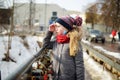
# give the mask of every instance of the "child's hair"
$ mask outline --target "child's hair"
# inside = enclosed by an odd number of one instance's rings
[[[81,27],[77,28],[79,27],[74,27],[74,29],[68,33],[68,35],[70,38],[70,46],[69,44],[70,50],[70,56],[75,56],[79,49],[80,49],[79,44],[82,38],[82,28]]]

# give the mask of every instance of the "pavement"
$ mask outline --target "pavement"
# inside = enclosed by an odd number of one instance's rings
[[[102,46],[103,48],[109,51],[114,52],[120,53],[120,40],[119,42],[118,38],[116,38],[116,42],[112,43],[111,42],[112,39],[109,34],[105,34],[105,39],[107,41],[103,44],[100,42],[97,43],[93,42],[92,41],[93,44]]]
[[[92,80],[91,76],[87,70],[85,68],[85,80]]]

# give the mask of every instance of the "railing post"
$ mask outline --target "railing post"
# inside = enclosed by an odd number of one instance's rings
[[[0,80],[1,80],[1,70],[0,72]]]

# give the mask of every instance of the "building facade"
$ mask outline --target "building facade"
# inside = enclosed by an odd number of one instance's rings
[[[38,27],[36,28],[40,28],[36,30],[47,30],[49,23],[50,25],[50,20],[51,18],[54,19],[54,17],[58,17],[66,15],[70,15],[74,13],[75,14],[81,15],[80,14],[80,12],[70,11],[67,10],[61,7],[56,4],[42,4],[38,3],[40,4],[37,3],[33,5],[32,6],[30,9],[30,4],[28,3],[17,3],[15,4],[14,13],[14,24],[17,25],[29,26],[30,19],[32,23],[32,27],[35,28],[36,26]],[[29,11],[32,10],[31,12]],[[33,18],[30,18],[31,17]]]

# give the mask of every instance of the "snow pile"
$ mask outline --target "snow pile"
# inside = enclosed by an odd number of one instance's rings
[[[92,80],[113,80],[115,79],[111,76],[113,75],[111,74],[105,69],[103,69],[103,66],[96,62],[88,55],[86,54],[88,53],[84,52],[84,62],[86,70],[88,71],[91,76]]]
[[[12,39],[11,47],[9,55],[10,55],[10,59],[11,58],[16,62],[8,61],[10,62],[3,61],[1,60],[5,57],[4,54],[7,53],[8,39],[8,37],[0,37],[0,66],[1,76],[2,80],[6,80],[10,75],[14,75],[17,71],[18,70],[26,64],[30,59],[34,57],[35,53],[36,55],[37,53],[40,49],[37,43],[38,39],[40,41],[42,41],[42,38],[40,38],[33,36],[35,37],[31,36],[27,36],[24,40],[21,38],[17,36],[13,36]],[[28,48],[24,46],[26,45],[23,44],[25,40],[26,44],[28,44]]]

